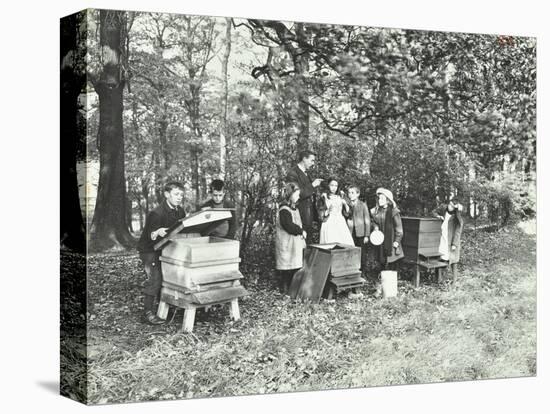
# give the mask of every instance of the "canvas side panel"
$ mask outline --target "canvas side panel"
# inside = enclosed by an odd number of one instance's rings
[[[86,12],[82,11],[62,18],[60,22],[60,201],[60,361],[60,391],[62,395],[82,403],[87,403],[86,273],[85,218],[81,209],[79,190],[86,183],[86,175],[77,174],[77,165],[85,160],[86,108],[85,101],[82,97],[86,86],[86,39],[87,27]]]

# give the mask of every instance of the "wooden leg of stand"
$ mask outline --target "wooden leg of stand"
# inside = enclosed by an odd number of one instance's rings
[[[234,298],[236,299],[231,300],[230,305],[230,316],[233,320],[238,321],[240,318],[240,314],[238,302],[238,298]]]
[[[420,284],[420,267],[417,263],[415,266],[415,288],[418,288]]]
[[[159,318],[165,320],[167,317],[169,306],[166,302],[162,301],[160,301],[158,306],[157,315]]]
[[[185,308],[183,324],[182,328],[183,332],[188,332],[188,333],[192,332],[194,324],[194,322],[196,311],[196,307],[193,305],[189,305],[189,306]]]

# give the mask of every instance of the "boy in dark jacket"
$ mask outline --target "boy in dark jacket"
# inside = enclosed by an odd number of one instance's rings
[[[350,200],[350,209],[346,216],[348,225],[354,241],[355,246],[361,247],[361,269],[364,273],[366,270],[366,266],[367,254],[366,249],[369,239],[371,223],[370,222],[370,213],[367,204],[359,199],[360,193],[358,186],[353,185],[348,188],[348,196]]]
[[[235,205],[230,201],[225,199],[225,194],[224,181],[220,179],[214,179],[210,185],[210,192],[211,198],[200,207],[201,210],[207,208],[229,208],[234,209]],[[237,223],[235,210],[233,209],[231,218],[223,221],[216,226],[207,230],[202,236],[212,236],[230,239],[234,239],[237,228]]]
[[[147,276],[147,280],[144,287],[144,320],[148,323],[155,325],[163,324],[164,321],[156,316],[156,311],[154,307],[155,299],[159,300],[162,283],[162,276],[160,263],[159,259],[160,255],[160,251],[155,251],[154,246],[160,239],[166,235],[169,228],[186,215],[182,205],[183,201],[184,189],[183,184],[176,182],[170,182],[165,185],[164,191],[165,200],[157,207],[148,214],[143,231],[137,246],[138,251]]]

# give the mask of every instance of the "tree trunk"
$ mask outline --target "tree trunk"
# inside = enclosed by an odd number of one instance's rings
[[[207,196],[207,178],[205,174],[203,172],[200,176],[200,196],[199,205],[203,199],[204,200]]]
[[[309,145],[309,95],[306,76],[309,74],[309,53],[302,48],[298,48],[295,52],[293,57],[299,94],[297,117],[298,138],[297,145],[298,151],[308,149]],[[303,23],[296,23],[296,35],[300,44],[308,43],[308,40]]]
[[[166,103],[165,102],[164,108],[161,115],[158,121],[159,145],[160,148],[159,153],[161,154],[162,158],[160,167],[162,172],[162,175],[165,176],[171,165],[170,157],[170,153],[167,142],[168,118],[166,114],[168,110]]]
[[[189,115],[195,136],[190,153],[193,165],[192,174],[192,184],[195,191],[195,206],[198,210],[201,198],[201,155],[203,151],[203,140],[202,131],[200,125],[200,91],[198,87],[191,85],[190,89],[192,98],[191,101],[191,105],[189,111]]]
[[[149,186],[149,180],[142,177],[141,180],[141,196],[143,199],[145,204],[144,209],[144,213],[145,217],[148,214],[149,210],[149,195],[150,191]]]
[[[228,66],[231,48],[231,30],[232,18],[226,18],[226,28],[225,49],[222,62],[222,124],[220,134],[220,177],[225,180],[226,160],[226,147],[227,127],[228,97]]]
[[[129,232],[132,233],[133,231],[133,223],[132,204],[132,199],[129,197],[127,197],[126,202],[126,224],[127,222]]]
[[[143,222],[145,222],[147,216],[150,210],[150,205],[149,194],[147,193],[144,194],[145,200],[145,209],[143,218]]]
[[[100,10],[100,44],[102,52],[103,68],[99,79],[94,85],[99,98],[99,116],[98,147],[100,155],[100,168],[97,199],[92,226],[90,245],[90,250],[119,250],[133,246],[135,242],[129,231],[126,215],[126,198],[123,127],[123,95],[124,81],[121,75],[121,56],[120,49],[122,42],[122,30],[125,24],[125,12]]]
[[[79,70],[78,53],[79,42],[85,42],[85,38],[79,38],[79,27],[82,23],[83,15],[79,13],[61,19],[60,47],[61,60],[60,83],[60,194],[60,234],[61,246],[73,249],[81,252],[85,250],[85,228],[80,205],[76,167],[77,151],[77,143],[80,138],[77,122],[78,112],[78,98],[85,84],[85,75],[83,71]]]
[[[245,253],[248,247],[248,238],[249,232],[248,230],[250,226],[249,221],[250,209],[247,205],[243,204],[244,216],[243,221],[243,225],[241,233],[240,246],[240,255],[243,257],[248,257]],[[243,197],[243,203],[244,203],[244,195]]]
[[[194,148],[191,150],[192,168],[192,186],[195,191],[195,208],[198,209],[200,204],[201,195],[200,186],[200,155],[199,157],[200,151],[198,148]]]
[[[143,229],[143,213],[142,198],[140,193],[137,194],[138,209],[139,229],[140,233]]]

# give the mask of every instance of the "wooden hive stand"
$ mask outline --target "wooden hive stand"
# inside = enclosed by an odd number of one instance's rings
[[[442,282],[442,270],[448,267],[448,263],[444,261],[439,260],[439,256],[435,257],[428,257],[420,256],[418,260],[414,263],[415,269],[415,287],[418,288],[420,284],[420,277],[421,269],[428,271],[435,271],[437,275],[437,282],[440,283]]]
[[[235,321],[240,320],[240,314],[238,298],[249,293],[240,285],[236,285],[232,287],[223,289],[219,288],[191,293],[187,293],[165,286],[162,288],[161,297],[157,313],[158,317],[165,320],[167,317],[169,305],[184,309],[184,317],[182,325],[182,331],[189,333],[193,331],[194,323],[197,309],[204,308],[208,309],[211,306],[223,304],[229,304],[229,317]]]

